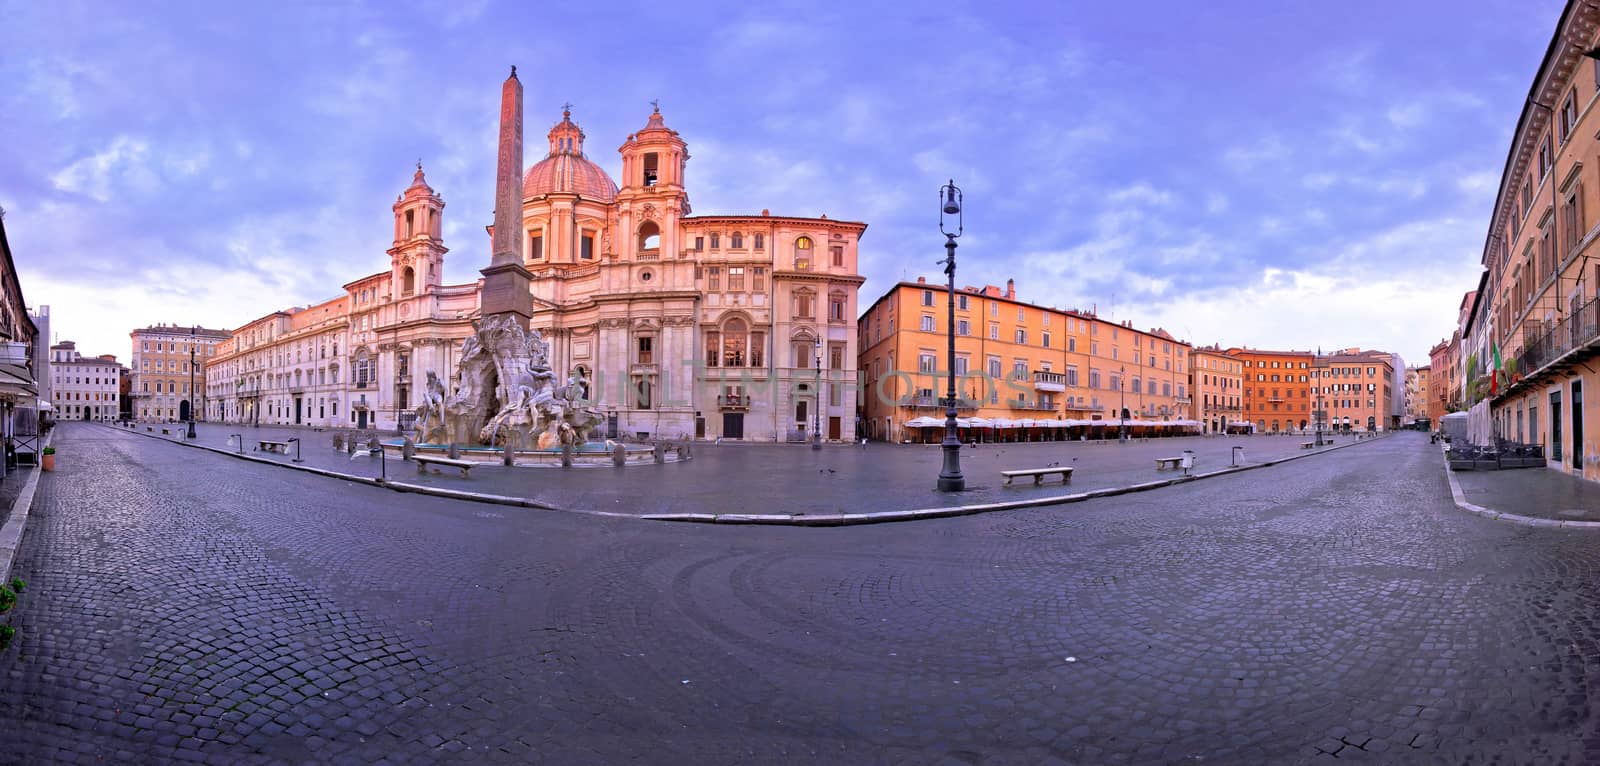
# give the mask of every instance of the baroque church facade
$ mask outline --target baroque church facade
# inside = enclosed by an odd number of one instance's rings
[[[858,243],[866,224],[819,217],[693,215],[685,182],[688,147],[657,110],[621,146],[621,185],[585,155],[583,132],[567,111],[548,133],[548,154],[525,172],[522,207],[524,265],[533,275],[534,326],[549,340],[554,370],[580,373],[589,383],[591,405],[606,417],[606,435],[769,441],[856,439]],[[420,165],[411,184],[394,204],[395,235],[388,269],[353,281],[333,300],[263,316],[239,328],[219,349],[207,386],[213,412],[228,422],[392,429],[408,426],[428,371],[448,382],[479,309],[482,283],[443,285],[442,198],[425,182]]]

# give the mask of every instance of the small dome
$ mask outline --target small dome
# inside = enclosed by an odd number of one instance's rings
[[[556,124],[549,133],[550,151],[546,158],[532,166],[525,175],[524,198],[553,193],[576,193],[586,198],[608,203],[615,200],[619,187],[602,168],[586,158],[582,151],[584,135],[578,125],[570,120],[570,111],[564,111],[562,121]]]

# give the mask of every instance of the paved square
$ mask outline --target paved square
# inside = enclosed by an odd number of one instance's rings
[[[1437,449],[1411,433],[1281,466],[1078,505],[913,523],[821,529],[679,525],[470,504],[396,493],[241,461],[102,427],[68,423],[57,433],[58,471],[43,477],[17,573],[30,582],[14,617],[19,638],[0,658],[0,716],[10,733],[0,758],[36,762],[344,762],[977,763],[1318,762],[1361,757],[1373,762],[1594,762],[1600,755],[1590,689],[1600,664],[1595,614],[1600,542],[1589,533],[1519,527],[1464,514],[1451,504]]]

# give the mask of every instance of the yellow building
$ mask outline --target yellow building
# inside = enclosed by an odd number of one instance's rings
[[[1114,437],[1125,424],[1131,431],[1172,433],[1199,427],[1189,416],[1189,347],[1161,329],[1146,331],[1098,318],[1093,312],[1045,307],[1017,300],[1013,281],[1005,287],[963,288],[956,292],[956,354],[954,364],[964,439],[1037,440]],[[896,442],[941,437],[947,376],[948,289],[922,279],[895,284],[863,314],[858,324],[864,436]]]
[[[1210,347],[1194,349],[1191,354],[1190,387],[1194,397],[1193,410],[1203,433],[1226,433],[1230,427],[1236,430],[1248,429],[1251,424],[1243,419],[1243,362],[1214,344]]]
[[[227,330],[171,325],[154,325],[132,331],[131,397],[133,416],[141,420],[184,421],[189,419],[191,408],[195,408],[195,420],[206,420],[216,410],[198,393],[206,391],[208,369],[219,344],[229,338]]]

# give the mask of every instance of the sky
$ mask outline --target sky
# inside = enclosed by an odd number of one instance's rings
[[[1453,328],[1460,295],[1476,285],[1485,233],[1512,130],[1564,3],[1554,0],[1011,2],[534,3],[451,0],[405,3],[99,3],[0,1],[0,204],[27,302],[51,305],[53,338],[128,361],[131,329],[156,323],[232,328],[273,311],[335,297],[347,281],[388,268],[393,203],[421,159],[429,182],[445,199],[446,282],[470,282],[488,262],[500,83],[514,63],[525,88],[525,164],[542,159],[545,132],[570,101],[590,158],[618,178],[620,144],[646,122],[652,98],[690,147],[686,184],[696,214],[820,215],[869,223],[860,248],[862,310],[899,279],[941,281],[937,189],[950,178],[965,190],[965,234],[958,243],[959,285],[1017,283],[1018,299],[1166,329],[1193,344],[1327,350],[1353,346],[1394,351],[1415,366]]]

